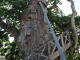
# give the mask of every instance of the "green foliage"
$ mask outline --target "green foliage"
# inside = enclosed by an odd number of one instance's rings
[[[4,21],[6,18],[6,22],[8,25],[15,26],[18,28],[19,27],[19,23],[21,18],[21,16],[23,12],[26,8],[27,6],[28,0],[21,1],[19,0],[4,0],[0,2],[0,7],[1,5],[0,10],[0,17],[2,17]]]
[[[80,56],[77,50],[76,50],[72,53],[73,55],[74,60],[80,60]],[[67,60],[71,60],[71,58],[69,54],[66,55],[67,59]]]
[[[11,44],[8,37],[8,33],[6,34],[5,34],[3,39],[1,40],[0,41],[1,45],[0,43],[0,54],[1,56],[5,56],[6,60],[10,60],[8,59],[12,60],[16,60],[19,59],[20,60],[21,59],[21,55],[18,48],[15,43],[15,42],[14,40]]]
[[[9,49],[7,51],[8,54],[6,56],[7,60],[11,59],[9,60],[15,60],[19,59],[20,60],[21,59],[21,55],[19,51],[17,46],[16,45],[14,41],[11,43],[9,43],[8,47]]]
[[[77,51],[74,51],[73,56],[74,60],[80,60],[80,56]]]
[[[74,42],[73,39],[74,39],[72,31],[70,24],[71,23],[70,20],[71,15],[65,16],[64,17],[63,11],[62,13],[60,9],[55,10],[57,9],[53,8],[55,9],[51,11],[48,11],[48,14],[47,14],[53,28],[57,36],[57,34],[59,34],[67,29],[70,31],[70,34],[72,42]],[[78,31],[78,36],[80,36],[80,16],[76,16],[75,19],[75,23],[76,27],[79,32]],[[79,40],[79,44],[80,42],[80,37],[78,38]]]
[[[67,60],[70,60],[70,57],[68,53],[66,56]]]
[[[47,5],[53,5],[54,3],[59,4],[63,4],[59,1],[61,0],[48,0],[47,3]]]
[[[0,39],[0,47],[4,46],[3,45],[3,43]]]
[[[62,13],[58,14],[56,13],[55,15],[55,10],[53,11],[48,11],[48,17],[52,25],[54,30],[56,33],[57,34],[59,34],[67,29],[71,29],[70,26],[70,16],[65,16],[59,15]]]
[[[8,35],[8,33],[4,33],[6,34],[3,34],[3,39],[0,39],[0,44],[1,42],[0,47],[0,55],[5,56],[6,51],[7,53],[7,48],[4,47],[6,47],[5,44],[5,43],[9,42],[8,38],[9,40]]]

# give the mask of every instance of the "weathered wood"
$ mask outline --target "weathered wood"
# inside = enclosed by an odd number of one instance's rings
[[[48,52],[49,60],[51,60],[50,55],[50,44],[48,42]]]
[[[67,30],[67,31],[59,35],[58,37],[58,42],[59,40],[64,40],[62,39],[65,36],[65,39],[66,41],[62,41],[63,43],[62,44],[64,44],[64,46],[61,47],[63,52],[65,52],[71,46],[70,36],[69,36],[69,31]],[[53,53],[52,51],[52,54],[50,55],[51,60],[53,60],[58,57],[60,54],[59,54],[59,51],[57,51]],[[53,50],[53,52],[55,50],[55,46]],[[66,41],[69,41],[67,44]],[[67,37],[69,37],[67,38]],[[68,39],[69,38],[69,40]],[[53,44],[55,44],[53,43]],[[66,35],[65,35],[66,34]],[[61,38],[60,38],[61,37]],[[51,42],[50,42],[51,43]],[[65,43],[65,44],[64,43]]]
[[[61,42],[63,48],[64,46],[63,37],[61,33]]]
[[[51,60],[53,60],[59,56],[59,54],[60,56],[59,51],[57,51],[50,56]]]
[[[51,60],[53,60],[59,56],[59,54],[60,56],[59,51],[54,52],[51,56],[50,55]],[[65,52],[71,45],[70,41],[68,44],[63,47],[67,47],[65,48],[61,47],[63,52]]]

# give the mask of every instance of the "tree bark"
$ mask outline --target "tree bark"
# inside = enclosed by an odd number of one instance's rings
[[[19,35],[19,31],[16,27],[7,25],[4,21],[3,23],[3,21],[0,17],[0,24],[1,28],[2,28],[6,31],[4,32],[8,32],[11,33],[16,39]],[[16,40],[15,41],[16,43]]]
[[[50,10],[56,7],[58,7],[54,2],[54,5],[49,8],[46,9],[49,10]]]
[[[30,59],[35,60],[37,60],[41,57],[38,57],[34,56],[33,52],[34,54],[34,50],[35,51],[40,47],[46,43],[48,41],[52,39],[53,39],[51,35],[50,37],[50,34],[48,30],[48,26],[43,14],[40,6],[39,5],[37,0],[35,0],[35,1],[27,5],[29,6],[27,8],[25,14],[23,14],[24,16],[22,17],[26,17],[24,18],[22,18],[20,25],[20,35],[19,35],[17,40],[17,44],[22,55],[22,59],[24,60],[28,60],[27,59],[30,55]],[[43,5],[46,12],[47,12],[46,6],[45,5],[43,1]],[[24,19],[26,18],[26,22]],[[42,60],[44,59],[39,59],[41,60]],[[38,59],[36,59],[37,57]]]
[[[71,16],[71,25],[73,32],[74,36],[74,40],[75,44],[74,48],[77,48],[78,46],[78,39],[77,30],[75,26],[75,23],[74,18],[77,14],[77,13],[74,6],[74,1],[70,0],[67,0],[71,2],[71,4],[72,12],[73,12]]]
[[[71,52],[69,54],[70,56],[70,60],[74,60],[73,55],[73,48],[71,46],[70,50]]]

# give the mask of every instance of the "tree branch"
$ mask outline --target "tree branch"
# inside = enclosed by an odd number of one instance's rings
[[[7,32],[11,33],[14,37],[17,37],[19,35],[19,31],[16,27],[7,25],[5,22],[4,23],[0,17],[0,24],[1,28],[2,28]]]
[[[71,16],[71,25],[73,32],[74,36],[74,40],[75,44],[74,48],[77,48],[78,46],[78,39],[77,30],[75,26],[75,23],[74,18],[77,14],[77,13],[74,6],[74,1],[70,0],[67,1],[71,2],[71,4],[72,12],[73,12]]]
[[[54,2],[54,5],[49,8],[46,9],[49,10],[50,10],[56,7],[58,7]]]

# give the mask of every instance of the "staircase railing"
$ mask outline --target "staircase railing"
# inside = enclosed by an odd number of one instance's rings
[[[34,50],[32,54],[33,56],[34,58],[35,56],[35,60],[53,60],[59,56],[60,55],[56,45],[54,41],[54,39],[49,41],[48,42],[36,50]],[[69,32],[69,30],[66,30],[66,31],[57,36],[57,39],[60,45],[63,52],[64,52],[71,46],[71,42]],[[31,59],[31,55],[30,55],[25,59],[30,60]],[[34,60],[34,59],[33,58],[33,60]]]

